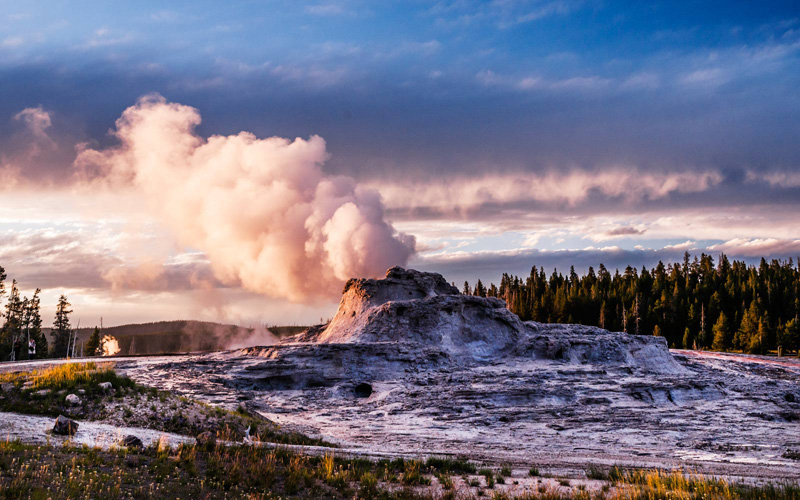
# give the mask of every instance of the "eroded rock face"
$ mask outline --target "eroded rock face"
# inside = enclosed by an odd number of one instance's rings
[[[462,295],[440,275],[395,267],[388,270],[385,280],[351,279],[346,285],[336,314],[329,324],[297,339],[286,340],[320,343],[344,343],[407,342],[438,348],[450,355],[462,360],[486,360],[508,354],[525,334],[527,329],[517,316],[507,310],[503,300]]]

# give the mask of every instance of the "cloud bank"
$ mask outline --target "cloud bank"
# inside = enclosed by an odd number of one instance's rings
[[[124,111],[113,132],[120,144],[106,149],[81,148],[75,161],[78,174],[86,187],[119,189],[127,187],[140,191],[151,210],[173,232],[180,244],[205,252],[217,279],[227,284],[240,285],[251,291],[299,302],[338,295],[343,282],[350,277],[377,276],[393,265],[403,265],[414,252],[415,238],[397,232],[384,217],[384,209],[378,192],[357,185],[351,177],[324,175],[322,167],[328,156],[324,139],[318,136],[292,140],[276,137],[261,139],[248,132],[205,139],[194,133],[202,118],[196,108],[170,102],[158,95],[148,95]]]

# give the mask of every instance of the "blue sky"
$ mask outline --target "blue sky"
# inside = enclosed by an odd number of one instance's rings
[[[0,264],[24,278],[27,268],[17,256],[26,252],[24,239],[57,234],[69,240],[84,231],[108,235],[90,254],[113,266],[142,258],[114,244],[139,215],[135,209],[100,218],[85,200],[63,191],[74,183],[76,148],[115,148],[115,120],[142,96],[157,92],[168,101],[195,107],[202,116],[199,137],[250,132],[257,137],[324,137],[328,157],[322,167],[326,175],[345,175],[382,193],[387,217],[398,230],[417,237],[411,266],[443,271],[450,280],[497,280],[504,270],[523,273],[534,263],[567,268],[572,262],[651,265],[659,258],[679,258],[683,251],[727,252],[745,259],[800,255],[800,224],[792,219],[800,202],[800,8],[796,2],[628,2],[541,0],[364,2],[337,0],[326,2],[3,2],[0,19],[0,173],[7,172],[6,190],[37,192],[36,203],[21,195],[12,207],[8,195],[0,203],[0,229],[7,237]],[[39,272],[28,281],[52,290],[65,287],[105,305],[103,276],[87,281]],[[142,290],[115,290],[115,300],[147,302]],[[172,244],[167,256],[208,252],[197,245]],[[316,304],[280,319],[299,321],[330,306]],[[171,237],[151,214],[148,236],[162,241]]]

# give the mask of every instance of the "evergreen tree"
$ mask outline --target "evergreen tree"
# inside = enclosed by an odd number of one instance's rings
[[[100,345],[101,341],[99,328],[96,326],[93,332],[90,337],[86,342],[84,348],[84,356],[94,356],[98,355],[100,349]]]
[[[22,348],[22,337],[23,303],[16,280],[13,280],[8,300],[5,306],[5,312],[2,316],[6,319],[0,332],[0,359],[20,360]]]
[[[571,267],[566,278],[555,269],[548,276],[541,267],[533,266],[525,279],[503,272],[499,286],[489,285],[489,294],[505,300],[508,308],[522,319],[546,322],[572,322],[631,333],[652,332],[657,324],[670,345],[681,345],[685,347],[712,348],[715,338],[714,327],[724,313],[727,323],[727,334],[724,338],[725,349],[759,352],[774,351],[781,342],[785,351],[800,348],[796,343],[786,343],[786,325],[800,316],[800,262],[762,259],[758,266],[749,265],[742,261],[731,261],[722,253],[717,262],[709,255],[694,256],[685,255],[682,262],[667,264],[659,262],[653,269],[626,267],[623,274],[618,269],[611,273],[600,263],[597,273],[591,268],[583,277]],[[478,292],[487,288],[481,281]],[[467,282],[464,290],[473,291]],[[687,327],[691,333],[685,340]]]
[[[753,300],[743,316],[739,327],[734,336],[733,347],[738,350],[748,351],[753,344],[757,342],[757,337],[759,333],[759,329],[760,317],[757,305],[755,300]]]
[[[692,347],[693,340],[690,329],[687,326],[684,331],[684,333],[682,341],[682,345],[683,349],[691,349]]]
[[[795,319],[790,319],[780,330],[778,336],[778,345],[782,347],[784,351],[789,350],[797,350],[800,346],[800,322]]]
[[[52,331],[54,355],[57,357],[66,357],[69,355],[68,351],[69,347],[71,328],[69,321],[69,316],[73,311],[69,309],[70,305],[66,296],[62,294],[59,299],[57,306],[55,318]]]
[[[713,339],[712,348],[717,351],[724,351],[728,349],[730,345],[729,332],[730,330],[728,320],[724,313],[721,313],[717,321],[712,329],[713,333]]]
[[[653,336],[660,337],[658,336],[662,336],[661,330],[659,326],[657,325],[656,324],[653,330]]]
[[[44,358],[48,356],[48,341],[42,329],[42,319],[40,313],[40,296],[41,290],[37,288],[29,302],[26,314],[26,322],[29,338],[34,340],[36,347],[35,359]]]

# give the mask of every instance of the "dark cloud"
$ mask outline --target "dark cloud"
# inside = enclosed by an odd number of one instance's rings
[[[621,226],[623,227],[618,227],[611,230],[605,233],[609,236],[637,235],[645,234],[646,229],[638,229],[631,226]]]

